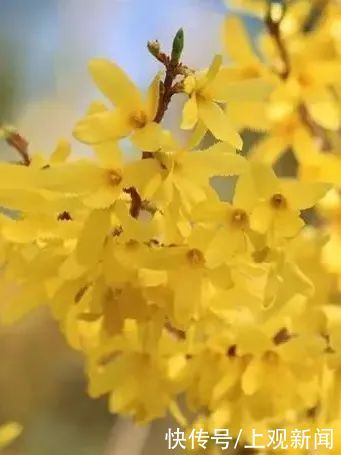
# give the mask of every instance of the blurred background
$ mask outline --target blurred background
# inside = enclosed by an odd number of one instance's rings
[[[182,60],[192,67],[207,67],[213,54],[221,51],[220,30],[223,17],[229,12],[228,3],[218,0],[0,0],[0,123],[14,124],[29,141],[31,152],[50,153],[60,138],[70,139],[73,126],[92,100],[101,99],[87,72],[87,61],[92,57],[106,57],[114,60],[126,70],[141,88],[146,87],[159,67],[146,50],[147,40],[158,39],[165,50],[169,50],[173,37],[180,26],[185,29],[185,49]],[[38,311],[13,328],[0,330],[0,425],[9,420],[19,421],[24,427],[23,433],[13,445],[2,453],[9,455],[98,455],[168,453],[164,437],[170,422],[159,422],[148,429],[136,429],[126,421],[108,415],[106,400],[90,400],[86,394],[86,387],[81,358],[67,348],[53,321],[44,311]],[[1,159],[13,159],[13,152],[3,144],[0,148]],[[176,102],[167,118],[170,123],[175,122]],[[82,146],[73,142],[76,153],[83,153]],[[257,22],[247,21],[251,27],[257,26]]]

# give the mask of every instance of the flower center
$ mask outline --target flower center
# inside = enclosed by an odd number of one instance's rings
[[[271,364],[275,364],[278,362],[279,358],[278,354],[275,352],[271,350],[267,350],[263,355],[263,359],[266,363]]]
[[[240,209],[236,209],[232,212],[231,217],[231,225],[235,227],[244,230],[248,228],[249,224],[249,219],[248,215],[244,210]]]
[[[164,172],[165,170],[165,176],[167,176],[169,172],[171,172],[175,163],[173,157],[171,153],[163,152],[155,152],[154,156],[157,161],[162,169]]]
[[[122,174],[121,170],[117,169],[113,169],[108,171],[108,175],[109,183],[114,186],[116,186],[120,184],[122,180]]]
[[[126,243],[126,247],[127,249],[132,251],[136,250],[139,246],[139,242],[137,240],[133,239],[129,239]]]
[[[187,258],[191,265],[196,266],[200,266],[204,265],[205,261],[205,259],[201,251],[197,249],[193,248],[195,249],[190,249],[187,253]]]
[[[270,200],[270,204],[272,207],[273,208],[277,210],[282,210],[286,208],[287,208],[287,201],[285,197],[282,194],[278,193],[272,196]]]
[[[130,125],[135,129],[143,128],[147,123],[148,121],[147,115],[144,111],[140,110],[142,111],[137,111],[130,115],[129,120]]]

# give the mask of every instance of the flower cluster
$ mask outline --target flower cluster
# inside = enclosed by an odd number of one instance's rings
[[[182,29],[175,36],[171,56],[161,51],[159,42],[148,42],[148,50],[164,67],[143,94],[119,66],[102,58],[90,62],[90,73],[109,104],[94,102],[75,127],[74,136],[92,148],[93,158],[73,160],[69,144],[62,140],[50,156],[27,155],[26,144],[16,132],[4,131],[5,138],[22,153],[25,165],[0,163],[1,253],[4,271],[1,284],[3,322],[12,323],[39,305],[48,305],[70,345],[84,354],[91,397],[108,394],[111,412],[123,414],[143,423],[171,413],[184,429],[202,428],[211,433],[216,428],[229,428],[234,438],[243,429],[300,428],[337,426],[341,418],[339,401],[341,365],[341,311],[339,294],[341,269],[341,238],[340,159],[337,153],[340,125],[341,66],[340,61],[340,4],[330,0],[316,13],[318,2],[305,1],[291,2],[257,2],[264,13],[265,27],[255,51],[239,17],[228,17],[223,24],[223,45],[226,63],[221,55],[215,56],[207,69],[196,71],[180,62],[184,39]],[[185,98],[180,127],[187,132],[180,141],[164,125],[163,119],[173,95]],[[290,179],[275,172],[273,165],[289,150],[295,154],[297,171]],[[221,200],[211,178],[222,175],[234,191],[229,200]],[[259,132],[259,139],[245,158],[241,134],[246,128]],[[128,141],[134,149],[134,159],[127,159],[123,148]]]

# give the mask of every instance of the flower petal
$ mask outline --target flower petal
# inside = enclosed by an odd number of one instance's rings
[[[217,139],[228,142],[232,145],[238,149],[241,149],[243,144],[242,140],[239,134],[231,125],[227,117],[221,108],[215,103],[204,100],[200,100],[198,104],[199,110],[199,116],[200,118],[206,126]]]
[[[66,160],[71,153],[71,147],[69,142],[65,140],[60,140],[50,158],[51,163],[58,163],[66,161]]]
[[[253,130],[259,132],[268,131],[271,127],[271,123],[267,115],[265,107],[265,103],[261,102],[230,102],[226,107],[226,113],[238,130],[244,129],[248,129]]]
[[[148,151],[152,152],[160,149],[163,143],[163,139],[164,133],[161,126],[157,123],[151,122],[147,124],[142,128],[136,129],[131,138],[132,143],[142,151]]]
[[[0,449],[3,448],[9,444],[15,439],[19,436],[22,431],[22,429],[21,425],[15,422],[11,422],[4,425],[0,427]]]
[[[205,150],[189,153],[183,159],[184,164],[190,171],[193,176],[201,178],[202,176],[206,176],[206,178],[214,176],[225,176],[238,175],[244,172],[248,169],[248,163],[245,158],[231,150],[229,144],[223,143],[218,143]]]
[[[292,179],[281,179],[281,186],[283,193],[287,199],[291,208],[295,210],[304,210],[309,208],[316,204],[327,192],[331,186],[325,183],[313,182],[305,182],[299,181]]]
[[[308,111],[314,121],[324,128],[332,130],[338,130],[340,127],[340,112],[337,103],[332,94],[328,89],[322,88],[318,90],[315,87],[313,91],[307,91],[305,98],[305,104]]]
[[[157,113],[159,103],[160,89],[160,74],[158,74],[153,80],[148,89],[146,97],[146,110],[148,117],[150,120],[154,120],[155,117]]]
[[[97,86],[101,91],[113,104],[130,112],[141,107],[142,101],[140,93],[137,87],[130,79],[124,71],[116,64],[105,59],[94,59],[90,61],[89,66],[90,72]]]
[[[184,129],[192,129],[196,124],[198,120],[198,108],[197,103],[196,96],[193,94],[186,102],[183,108],[181,128]]]
[[[104,243],[106,237],[110,230],[110,214],[109,210],[94,210],[89,216],[84,225],[83,230],[78,241],[76,252],[76,257],[80,265],[89,267],[95,264],[99,259]]]
[[[74,135],[79,141],[90,144],[96,144],[107,141],[118,139],[128,135],[130,127],[122,115],[119,111],[108,111],[94,114],[87,116],[78,122],[73,133]]]
[[[262,139],[261,139],[253,146],[249,152],[250,159],[257,160],[261,161],[268,164],[272,164],[276,162],[280,156],[284,153],[288,146],[289,146],[288,141],[284,136],[273,136],[269,135]]]
[[[253,63],[259,62],[252,48],[250,39],[246,32],[241,20],[236,17],[229,17],[224,21],[223,32],[223,42],[225,50],[228,56],[233,60],[238,63],[248,64]]]
[[[236,81],[230,80],[228,72],[229,68],[222,68],[217,75],[212,83],[209,87],[215,100],[220,101],[234,101],[243,102],[262,101],[270,94],[273,87],[269,80],[262,78],[249,78]]]

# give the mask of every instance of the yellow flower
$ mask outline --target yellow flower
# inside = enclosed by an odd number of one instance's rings
[[[273,239],[284,237],[294,237],[304,225],[304,220],[300,217],[301,211],[313,206],[327,191],[329,187],[328,184],[318,183],[300,182],[293,179],[278,179],[272,169],[265,165],[255,161],[250,168],[250,172],[246,173],[240,177],[237,183],[235,192],[234,201],[237,206],[251,213],[250,218],[250,224],[251,228],[258,232],[263,234],[267,233]]]
[[[238,18],[233,17],[226,19],[224,26],[224,41],[227,54],[237,63],[238,67],[229,69],[232,77],[241,79],[253,75],[262,78],[272,84],[272,91],[265,100],[259,99],[253,100],[249,95],[245,102],[233,102],[226,105],[229,117],[239,129],[247,128],[267,132],[267,135],[252,148],[251,155],[273,164],[287,149],[292,148],[299,162],[307,161],[321,144],[314,136],[314,131],[311,124],[331,130],[338,130],[340,123],[340,106],[334,94],[341,76],[340,71],[340,64],[334,56],[319,55],[318,52],[308,51],[310,38],[300,34],[294,42],[288,38],[284,43],[288,52],[289,73],[287,78],[277,77],[282,72],[283,60],[278,58],[278,50],[272,37],[266,33],[262,35],[264,62],[256,55],[243,26]],[[278,74],[271,74],[271,69],[266,63],[269,59]],[[284,29],[285,21],[281,25]],[[285,40],[286,35],[283,31]],[[231,40],[232,35],[235,39]]]
[[[163,134],[160,126],[154,120],[158,108],[159,92],[159,77],[155,78],[150,87],[145,98],[141,94],[136,86],[123,71],[115,64],[104,59],[97,59],[90,62],[90,71],[97,86],[110,101],[116,109],[112,110],[96,105],[96,109],[77,124],[74,134],[78,140],[91,144],[99,144],[129,136],[134,144],[139,148],[146,151],[159,149]]]
[[[22,431],[22,427],[18,423],[12,422],[4,425],[0,427],[0,449],[4,448],[10,444],[15,439],[19,436]]]
[[[53,164],[62,163],[66,161],[72,152],[70,143],[64,139],[60,139],[54,150],[50,155],[48,159],[42,154],[34,154],[31,159],[30,166],[32,168],[39,168],[48,167]]]
[[[275,87],[280,83],[279,79],[260,58],[256,53],[254,48],[242,22],[239,18],[233,16],[225,19],[222,31],[222,39],[225,52],[229,60],[232,60],[232,66],[221,69],[219,77],[225,79],[225,86],[234,90],[234,96],[232,95],[227,99],[226,112],[229,117],[239,130],[246,128],[254,129],[258,131],[264,131],[269,129],[269,120],[266,114],[265,107],[270,94]]]
[[[234,152],[227,143],[218,143],[203,150],[189,150],[186,146],[182,146],[174,141],[173,145],[161,148],[161,150],[155,153],[153,160],[146,160],[146,173],[151,176],[149,182],[145,187],[141,194],[146,199],[152,199],[163,207],[169,205],[171,201],[178,200],[187,212],[196,204],[206,199],[208,194],[212,194],[212,190],[209,184],[209,179],[214,176],[222,175],[227,176],[238,175],[244,172],[247,168],[247,161],[240,155]]]
[[[171,308],[172,308],[171,319],[177,328],[185,328],[190,321],[199,321],[204,319],[207,314],[211,311],[210,306],[212,297],[215,295],[218,288],[224,288],[231,285],[228,268],[224,264],[218,263],[210,253],[210,245],[212,241],[213,233],[201,226],[194,226],[185,244],[169,249],[166,256],[165,265],[161,269],[166,270],[168,274],[168,286],[174,295]]]
[[[249,221],[249,215],[246,211],[226,202],[216,201],[207,201],[197,206],[193,212],[192,216],[195,221],[206,224],[208,230],[212,232],[212,239],[209,245],[206,256],[210,264],[220,265],[231,260],[234,255],[245,255],[250,248],[250,241],[248,235],[250,230]]]
[[[299,114],[295,112],[289,106],[289,112],[284,116],[282,112],[283,107],[286,111],[287,106],[279,105],[273,106],[270,101],[268,106],[258,106],[260,119],[264,119],[263,126],[266,131],[265,135],[255,142],[249,152],[250,159],[261,161],[270,165],[275,164],[282,155],[289,150],[292,150],[299,164],[304,167],[312,165],[316,160],[319,154],[319,141],[312,136],[311,132]],[[281,112],[281,118],[274,118],[271,121],[269,113],[271,109]],[[253,122],[251,128],[258,129],[257,123]]]
[[[306,20],[308,19],[312,6],[314,6],[315,0],[286,0],[285,4],[287,8],[286,12],[282,20],[281,27],[281,31],[286,36],[299,33],[302,29]],[[269,10],[269,0],[231,0],[232,7],[237,11],[249,13],[256,16],[260,19],[264,19]],[[273,1],[272,10],[272,15],[275,17],[280,17],[283,13],[283,6],[281,1]],[[319,0],[316,1],[317,4]],[[227,6],[229,6],[230,1]]]
[[[251,429],[284,428],[333,424],[340,421],[339,393],[341,381],[340,291],[341,287],[341,247],[340,160],[338,156],[339,98],[340,93],[337,36],[337,8],[327,6],[314,29],[302,32],[312,1],[288,2],[288,12],[283,19],[283,2],[271,2],[280,27],[269,32],[271,40],[264,41],[264,60],[251,43],[239,19],[229,17],[224,23],[224,44],[227,55],[234,60],[233,67],[222,67],[222,57],[216,56],[208,70],[193,72],[178,59],[183,46],[183,32],[179,31],[173,45],[172,57],[162,53],[157,42],[149,43],[149,52],[167,67],[164,84],[156,76],[145,98],[122,70],[106,60],[94,60],[90,66],[97,85],[114,106],[109,110],[101,103],[94,103],[76,129],[76,136],[92,145],[94,156],[88,159],[67,160],[71,147],[63,140],[49,158],[35,154],[28,166],[0,163],[0,249],[2,270],[0,292],[2,322],[10,324],[42,304],[48,307],[69,344],[85,356],[91,397],[108,394],[110,410],[143,424],[171,413],[187,436],[190,426],[207,429],[209,435],[217,428],[229,428],[234,439],[243,428],[242,438],[249,442]],[[188,96],[183,111],[182,128],[195,130],[187,143],[179,143],[156,123],[171,97],[184,89]],[[292,148],[299,163],[298,178],[278,178],[271,164],[287,149]],[[252,128],[265,134],[251,151],[251,161],[234,151],[243,144],[237,131],[231,126],[234,120],[238,129]],[[134,159],[126,159],[118,141],[127,136],[139,149]],[[223,201],[213,178],[218,176],[231,193]],[[208,129],[220,141],[208,147],[200,145]],[[310,226],[311,213],[305,210],[317,207],[318,224]],[[14,432],[11,426],[3,438],[6,442]],[[289,59],[280,56],[281,46],[285,46]],[[329,154],[321,154],[327,142]]]
[[[184,83],[185,87],[185,92],[190,96],[184,106],[181,128],[186,129],[191,129],[200,121],[217,139],[228,142],[238,149],[242,149],[242,141],[238,133],[231,124],[221,108],[216,101],[224,101],[216,90],[220,86],[215,86],[215,79],[219,71],[222,61],[221,56],[216,56],[208,70],[202,73],[197,73],[187,76]]]
[[[309,56],[309,59],[305,54],[305,42],[302,37],[302,44],[298,49],[294,48],[291,53],[289,48],[290,70],[289,77],[276,87],[271,95],[272,104],[270,106],[269,115],[270,119],[278,120],[289,112],[299,109],[301,105],[304,105],[308,113],[314,122],[324,128],[331,130],[337,130],[340,125],[340,108],[338,102],[333,93],[332,87],[338,87],[341,76],[341,65],[337,60],[321,58],[318,56]]]
[[[55,192],[59,194],[64,191],[75,197],[82,197],[83,204],[91,208],[105,208],[111,205],[122,195],[122,191],[127,188],[134,186],[137,190],[142,192],[152,177],[149,160],[135,160],[124,163],[121,150],[116,143],[108,142],[95,147],[97,160],[79,160],[74,162],[57,164],[41,171],[37,178],[43,188]]]
[[[126,320],[121,334],[111,339],[105,347],[102,346],[91,353],[88,365],[88,372],[90,379],[90,395],[96,397],[111,391],[110,406],[112,412],[118,412],[133,417],[140,423],[145,423],[153,419],[164,416],[172,402],[172,395],[173,391],[170,382],[168,359],[173,357],[175,344],[165,329],[161,331],[161,327],[157,327],[157,323],[146,323],[139,325],[133,319]]]
[[[30,166],[14,165],[7,167],[5,163],[1,164],[1,170],[4,174],[0,187],[0,203],[3,207],[10,206],[13,210],[17,210],[24,214],[30,213],[42,221],[48,218],[46,215],[51,216],[50,221],[55,221],[60,213],[65,212],[69,212],[73,213],[81,208],[82,204],[74,195],[55,192],[52,184],[50,189],[44,184],[45,172],[52,167],[63,166],[71,151],[69,143],[62,139],[48,159],[40,154],[33,154]],[[21,197],[25,191],[25,198]]]

